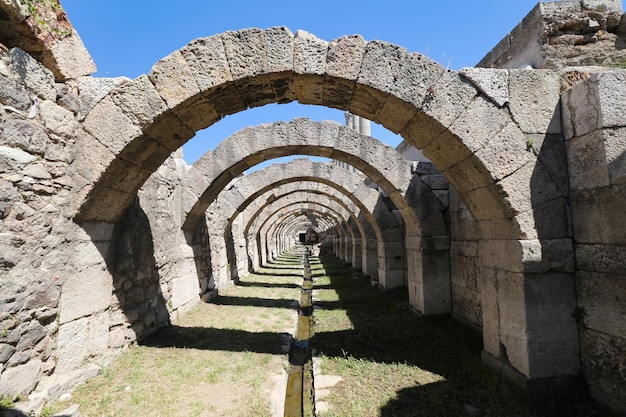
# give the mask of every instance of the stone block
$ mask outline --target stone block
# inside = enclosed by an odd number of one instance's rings
[[[54,70],[57,79],[62,80],[76,79],[81,76],[85,76],[96,72],[96,66],[92,58],[83,43],[76,30],[72,29],[71,34],[58,40],[51,45],[49,52],[49,59],[44,60],[48,67]]]
[[[626,247],[622,245],[576,244],[576,269],[585,271],[611,273],[620,273],[626,269]]]
[[[326,65],[326,76],[323,93],[325,101],[333,107],[342,108],[348,108],[353,94],[356,80],[359,74],[361,65],[366,48],[367,42],[359,35],[353,35],[351,36],[344,36],[331,41],[328,46]]]
[[[294,37],[293,71],[296,75],[294,83],[297,98],[299,103],[304,104],[322,104],[324,96],[324,82],[323,77],[325,72],[326,60],[328,48],[328,42],[318,38],[311,34],[302,30],[298,30]]]
[[[94,356],[100,355],[105,353],[109,346],[108,339],[109,341],[109,331],[110,325],[109,314],[106,310],[105,312],[91,316],[89,319],[89,329],[86,343],[89,356],[93,357]]]
[[[326,70],[326,66],[328,46],[328,42],[321,39],[303,30],[298,30],[294,37],[293,71],[297,74],[308,74],[323,75]]]
[[[146,75],[141,75],[134,80],[122,84],[111,91],[109,95],[115,104],[120,107],[125,115],[136,125],[143,129],[152,124],[157,117],[167,110],[167,106]]]
[[[622,0],[581,0],[581,5],[584,10],[591,10],[599,12],[612,12],[623,13]]]
[[[626,219],[622,216],[616,216],[615,213],[620,213],[622,209],[623,197],[626,192],[626,187],[622,185],[616,185],[599,189],[573,192],[570,199],[572,210],[572,223],[577,243],[598,244],[623,244],[626,232]]]
[[[222,34],[222,39],[229,65],[230,71],[234,80],[239,80],[256,76],[266,73],[266,56],[264,31],[257,28],[250,28],[237,31],[228,31]]]
[[[140,128],[132,122],[130,118],[126,116],[121,108],[117,106],[111,97],[106,97],[97,104],[89,113],[85,119],[83,125],[85,129],[89,133],[112,152],[117,155],[123,150],[126,145],[136,138],[143,134]]]
[[[570,231],[569,214],[567,204],[565,197],[561,197],[541,203],[539,203],[530,210],[526,211],[515,216],[515,220],[526,239],[539,239],[544,240],[559,239],[569,237],[571,233]]]
[[[480,300],[480,293],[475,291],[471,291],[464,287],[458,287],[452,284],[452,314],[458,318],[476,327],[481,328],[482,326],[482,310]]]
[[[483,68],[464,67],[459,70],[459,74],[468,80],[483,94],[500,107],[502,107],[509,102],[509,71],[505,69]]]
[[[57,338],[57,362],[56,371],[60,374],[68,373],[77,369],[83,365],[83,361],[88,357],[88,345],[89,323],[89,318],[83,318],[78,320],[66,322],[59,327]]]
[[[533,331],[527,324],[525,288],[525,277],[523,273],[503,271],[497,271],[497,296],[496,300],[499,311],[500,353],[497,357],[507,359],[513,367],[526,376],[531,378],[531,360],[529,356],[529,347],[528,343],[529,333]],[[483,309],[485,309],[485,301],[483,297]]]
[[[422,110],[407,127],[406,132],[413,122],[417,125],[411,130],[412,135],[409,141],[420,150],[445,129],[451,126],[466,110],[475,100],[478,92],[474,86],[454,71],[444,70],[436,83],[427,87]],[[444,170],[437,161],[433,160],[439,169]],[[423,138],[417,137],[423,134]],[[495,110],[496,107],[491,104]]]
[[[505,109],[499,109],[491,102],[484,97],[479,95],[474,99],[459,117],[449,126],[449,131],[460,139],[464,145],[470,152],[474,153],[481,149],[499,133],[512,121],[511,116]],[[445,170],[447,167],[440,166],[437,160],[433,160],[440,170]]]
[[[426,101],[426,97],[430,94],[431,88],[437,81],[444,70],[439,64],[418,53],[405,54],[401,61],[400,71],[393,83],[391,93],[380,112],[378,116],[379,122],[394,133],[400,133],[414,119]]]
[[[270,82],[276,103],[287,103],[297,99],[293,70],[294,46],[294,37],[291,31],[285,27],[272,27],[265,30],[265,46],[267,58],[267,70],[269,74]]]
[[[3,73],[0,77],[0,101],[2,104],[10,106],[20,110],[27,110],[31,105],[31,99],[28,90],[23,85],[12,79],[5,77]]]
[[[456,191],[460,193],[477,189],[493,184],[494,180],[491,174],[486,168],[481,160],[475,155],[470,155],[469,157],[454,164],[445,170],[445,177],[453,186]]]
[[[405,285],[405,271],[382,270],[379,268],[378,270],[379,284],[382,288],[389,289],[404,287]]]
[[[563,133],[566,140],[581,136],[593,131],[601,127],[601,108],[595,85],[598,76],[593,76],[583,82],[577,84],[562,94],[562,103]]]
[[[526,312],[528,353],[530,366],[530,378],[546,378],[577,375],[580,370],[579,350],[577,325],[572,315],[576,306],[576,295],[574,275],[570,273],[549,272],[537,274],[524,274],[524,299]]]
[[[275,98],[267,68],[267,61],[265,31],[255,28],[234,31],[223,32],[222,36],[231,74],[247,107],[253,107],[275,102]]]
[[[470,157],[472,153],[458,136],[447,130],[430,142],[423,150],[423,155],[434,161],[440,170],[446,173],[449,168]],[[453,186],[456,182],[454,177],[447,178]]]
[[[528,148],[527,142],[528,138],[518,127],[516,123],[509,123],[493,138],[473,155],[481,162],[482,167],[488,171],[491,177],[497,180],[501,180],[510,175],[524,165],[532,162],[536,160],[535,156]]]
[[[427,251],[422,254],[421,260],[421,264],[423,279],[424,303],[423,314],[447,314],[451,312],[452,308],[449,251]]]
[[[167,104],[170,110],[199,94],[200,90],[193,74],[181,52],[182,51],[176,51],[162,59],[155,64],[148,75],[149,80],[153,83],[157,91]]]
[[[468,256],[456,254],[450,254],[450,269],[451,281],[453,285],[460,289],[463,288],[474,291],[478,291],[479,265],[479,261],[477,257]]]
[[[624,127],[626,124],[626,110],[622,104],[626,101],[626,71],[614,71],[595,75],[590,79],[597,82],[598,109],[600,112],[600,127],[606,128],[617,127]]]
[[[84,118],[98,102],[104,98],[112,89],[126,82],[130,81],[130,79],[126,77],[107,78],[85,77],[80,77],[77,81],[79,93],[79,99],[80,109],[77,116],[79,120],[83,120]]]
[[[95,244],[87,243],[76,245],[74,254],[80,259],[74,259],[72,264],[74,268],[73,273],[67,275],[64,279],[61,296],[61,302],[62,308],[60,316],[60,323],[65,323],[105,310],[109,305],[112,288],[112,278],[105,266],[109,256],[110,244]]]
[[[499,358],[501,354],[500,347],[500,310],[498,300],[498,286],[497,271],[493,268],[481,267],[480,272],[479,289],[482,312],[483,334],[483,349],[494,357]]]
[[[622,184],[626,182],[626,128],[620,128],[618,129],[608,129],[604,130],[604,139],[606,159],[607,163],[609,180],[610,184]]]
[[[294,39],[294,34],[286,27],[282,26],[270,27],[264,31],[265,46],[265,50],[267,62],[266,70],[271,73],[290,72],[294,69],[293,63],[294,51],[293,45]]]
[[[520,130],[526,134],[538,133],[543,134],[559,134],[561,130],[560,109],[560,82],[558,74],[550,70],[509,70],[509,90],[510,100],[509,107],[513,118],[519,126]]]
[[[178,309],[183,306],[192,302],[197,302],[199,299],[199,286],[195,269],[195,265],[192,259],[180,260],[176,266],[178,277],[173,279],[171,284],[172,286],[172,309]]]
[[[623,338],[626,333],[626,323],[624,319],[626,312],[626,306],[623,302],[621,295],[626,287],[626,276],[622,272],[614,274],[597,272],[576,271],[578,302],[578,307],[584,310],[583,323],[585,327],[609,335]]]
[[[626,338],[608,335],[591,329],[581,329],[581,358],[586,378],[590,384],[590,392],[593,397],[609,405],[619,413],[626,412],[626,405],[623,400],[624,370],[626,366],[626,359],[623,353],[626,349]]]
[[[24,364],[6,369],[0,376],[0,395],[7,395],[13,397],[17,397],[18,395],[25,396],[34,390],[42,376],[43,364],[41,360],[33,359]]]
[[[483,220],[512,219],[515,214],[515,212],[506,201],[503,201],[503,192],[501,182],[493,185],[465,192],[461,194],[463,199],[474,219],[479,223],[480,228]],[[502,229],[502,231],[511,229],[509,227]]]
[[[181,53],[195,79],[200,91],[207,91],[219,85],[229,82],[233,80],[229,68],[223,41],[220,34],[215,36],[200,38],[193,41],[181,49]]]
[[[56,89],[54,76],[51,71],[46,68],[39,62],[32,57],[26,52],[18,48],[12,48],[8,53],[8,57],[10,61],[8,66],[17,80],[22,83],[30,90],[38,96],[46,100],[54,101],[56,98]]]
[[[39,114],[44,126],[54,133],[65,138],[74,138],[78,127],[72,112],[48,100],[45,100],[39,104]]]

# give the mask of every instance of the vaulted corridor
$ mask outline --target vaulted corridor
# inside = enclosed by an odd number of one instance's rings
[[[307,248],[297,245],[266,266],[240,280],[209,304],[202,304],[180,318],[176,325],[163,329],[123,355],[108,371],[77,390],[73,398],[85,415],[114,414],[121,417],[138,415],[237,416],[310,417],[314,415],[379,417],[444,415],[451,416],[481,415],[542,416],[567,415],[572,417],[611,414],[595,405],[580,384],[562,396],[532,397],[480,363],[481,338],[479,333],[448,317],[422,317],[410,308],[406,290],[383,291],[371,286],[370,280],[334,256],[310,256],[310,269],[303,265]],[[298,327],[304,321],[314,326],[310,330]],[[308,269],[311,277],[310,285],[305,278]],[[312,309],[305,305],[312,295]]]

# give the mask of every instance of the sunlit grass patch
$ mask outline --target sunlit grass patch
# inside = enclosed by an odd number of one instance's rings
[[[563,396],[530,397],[504,378],[481,363],[482,338],[480,334],[449,317],[420,317],[409,308],[405,291],[384,291],[371,287],[368,279],[351,270],[336,258],[322,258],[325,271],[317,278],[333,289],[315,290],[320,307],[314,310],[315,334],[312,344],[319,353],[321,374],[341,376],[341,381],[329,389],[329,394],[323,398],[330,408],[324,417],[362,416],[366,417],[431,416],[516,416],[523,417],[578,416],[607,416],[612,415],[592,403],[582,386],[577,386]]]
[[[283,350],[288,330],[295,326],[302,273],[295,267],[288,269],[277,269],[274,276],[270,268],[265,269],[266,275],[249,275],[236,284],[221,292],[216,303],[199,304],[169,327],[131,347],[97,377],[90,380],[74,392],[72,401],[80,405],[80,414],[86,417],[177,416],[225,416],[232,417],[269,416],[272,409],[270,390],[274,387],[276,376],[284,373],[288,357]],[[67,403],[58,403],[49,408],[55,412],[67,407]]]

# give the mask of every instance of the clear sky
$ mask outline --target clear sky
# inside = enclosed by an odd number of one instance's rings
[[[382,40],[403,46],[410,52],[419,52],[452,69],[473,66],[503,38],[538,2],[534,0],[441,0],[437,1],[407,0],[364,1],[336,0],[287,1],[283,0],[186,0],[182,1],[164,0],[61,0],[62,5],[96,63],[98,70],[95,76],[102,77],[126,76],[132,78],[148,72],[159,59],[184,46],[193,39],[250,27],[266,28],[274,26],[287,26],[293,33],[300,28],[328,41],[344,35],[360,34],[367,40]],[[306,106],[293,103],[285,105],[270,105],[252,109],[227,117],[201,132],[184,147],[185,160],[190,163],[224,139],[243,127],[306,116],[313,120],[334,120],[343,124],[345,119],[342,111],[315,106]],[[401,141],[400,137],[373,123],[371,135],[393,146],[397,146]]]

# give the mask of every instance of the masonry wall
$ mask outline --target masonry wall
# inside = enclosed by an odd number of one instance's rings
[[[210,256],[207,244],[195,244],[207,241],[206,225],[189,243],[181,231],[179,179],[186,168],[181,158],[170,158],[149,179],[118,225],[107,223],[75,223],[72,199],[85,182],[84,173],[77,171],[72,163],[83,156],[79,139],[85,134],[80,125],[81,117],[96,100],[124,79],[108,80],[88,77],[57,84],[52,73],[19,48],[6,53],[0,52],[0,325],[0,394],[21,395],[24,399],[37,387],[37,393],[31,396],[34,402],[56,397],[95,374],[126,346],[158,329],[197,302],[210,274]]]
[[[0,208],[0,393],[30,393],[40,380],[67,365],[56,354],[60,327],[64,318],[60,313],[62,293],[72,256],[68,243],[74,230],[71,218],[70,202],[73,180],[70,165],[76,157],[74,144],[79,126],[75,119],[78,108],[77,96],[65,85],[55,83],[53,74],[20,49],[12,49],[8,53],[0,52]],[[87,293],[83,301],[101,304],[97,296]],[[90,260],[90,253],[83,254],[83,268]],[[92,321],[94,338],[100,332]],[[97,284],[91,291],[100,290]],[[110,301],[110,291],[105,298]],[[76,249],[80,244],[72,242]]]
[[[471,214],[454,189],[450,188],[449,197],[450,203],[449,207],[450,215],[450,236],[451,240],[450,251],[450,262],[452,297],[452,314],[475,327],[482,328],[482,308],[481,303],[478,243],[478,231],[476,223]]]
[[[563,93],[563,112],[569,170],[572,214],[576,253],[577,309],[574,313],[579,325],[582,364],[585,376],[589,383],[592,395],[626,413],[626,265],[626,217],[623,212],[626,199],[626,98],[626,71],[618,71],[607,74],[597,74]]]

